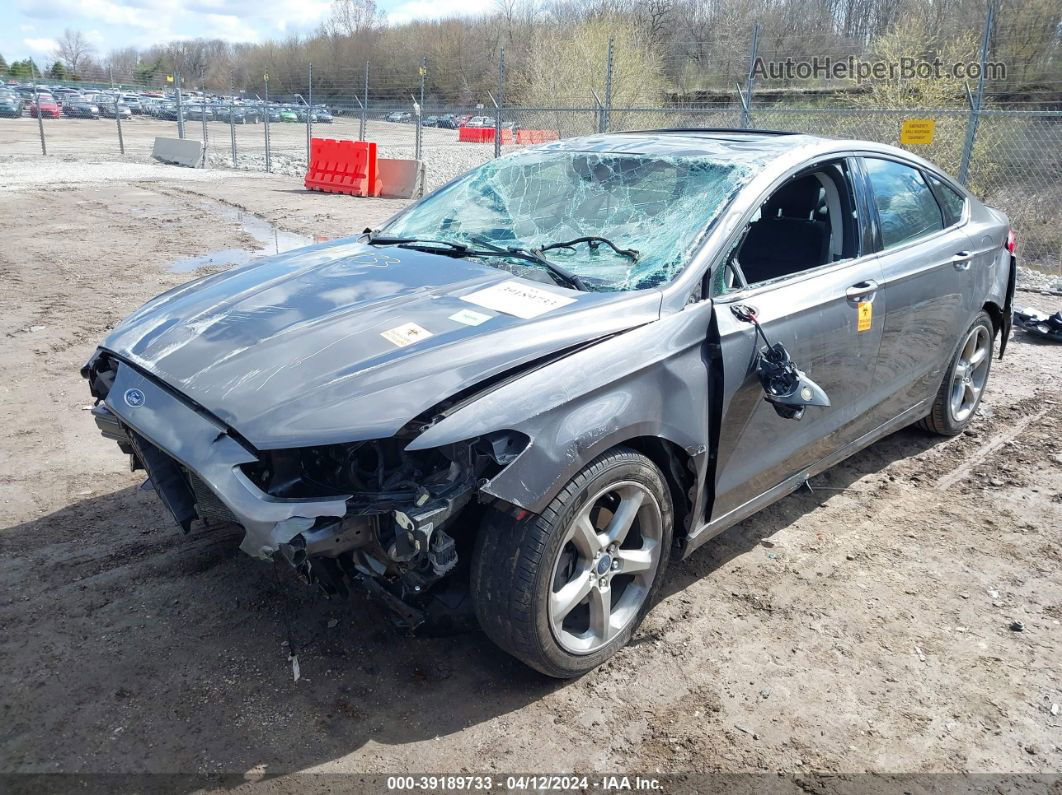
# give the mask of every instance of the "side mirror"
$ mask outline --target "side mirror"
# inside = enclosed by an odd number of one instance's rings
[[[788,419],[800,420],[807,406],[830,407],[830,400],[824,390],[802,372],[795,367],[785,347],[780,343],[776,343],[772,346],[764,349],[759,354],[758,373],[765,395],[765,400],[772,404],[779,416]]]

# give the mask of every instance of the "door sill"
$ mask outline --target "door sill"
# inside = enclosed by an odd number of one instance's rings
[[[787,478],[780,483],[716,519],[702,524],[689,532],[682,554],[684,559],[701,545],[720,533],[791,493],[803,485],[812,477],[826,470],[885,436],[916,421],[926,414],[932,399],[924,400],[843,447],[819,460],[809,467]]]

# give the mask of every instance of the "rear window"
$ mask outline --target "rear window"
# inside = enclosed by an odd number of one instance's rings
[[[875,158],[866,158],[865,162],[879,216],[884,248],[888,249],[928,235],[944,228],[942,214],[938,203],[920,171],[912,167],[893,161]]]

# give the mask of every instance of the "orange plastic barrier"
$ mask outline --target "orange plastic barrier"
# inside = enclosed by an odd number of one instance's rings
[[[538,144],[559,139],[559,132],[555,130],[524,130],[522,129],[517,131],[516,144]]]
[[[361,196],[380,196],[382,186],[377,174],[377,152],[375,143],[315,138],[311,140],[310,161],[304,184],[307,189]]]
[[[495,139],[495,129],[491,127],[480,128],[476,127],[460,127],[459,131],[458,142],[485,143],[493,143]],[[506,144],[513,144],[513,133],[511,129],[502,129],[501,143]]]

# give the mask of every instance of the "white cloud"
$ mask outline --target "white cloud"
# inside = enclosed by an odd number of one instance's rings
[[[20,24],[20,32],[27,33],[34,32],[36,29],[35,25],[31,24]]]
[[[401,24],[414,21],[443,18],[457,16],[474,16],[490,13],[497,9],[497,3],[493,0],[410,0],[399,4],[387,12],[386,17],[387,21],[392,24]]]
[[[54,39],[48,38],[23,38],[23,44],[31,51],[38,54],[45,54],[49,55],[54,54],[58,47],[57,43]]]

